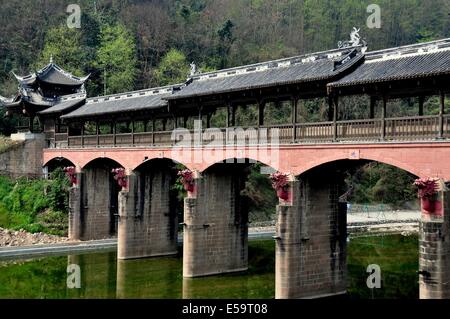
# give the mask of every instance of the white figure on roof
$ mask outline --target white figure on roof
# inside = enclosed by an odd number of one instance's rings
[[[191,70],[190,71],[190,76],[194,76],[197,72],[197,67],[195,63],[193,61],[190,65]]]
[[[358,29],[355,27],[353,27],[353,31],[350,34],[350,40],[349,42],[351,46],[358,46],[360,43],[361,42],[361,38],[359,34],[360,28]]]

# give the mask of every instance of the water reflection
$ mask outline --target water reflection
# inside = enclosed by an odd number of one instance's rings
[[[117,284],[116,297],[121,299],[140,298],[181,298],[181,262],[179,258],[154,258],[150,259],[120,260],[117,261]]]
[[[72,255],[67,256],[67,264],[69,265],[74,264],[79,266],[81,271],[81,284],[80,288],[72,288],[67,287],[67,297],[70,298],[96,299],[115,298],[116,274],[116,252],[109,252],[111,253],[95,254]]]

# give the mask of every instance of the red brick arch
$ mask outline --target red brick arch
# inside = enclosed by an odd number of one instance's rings
[[[203,148],[194,148],[187,154],[190,156],[182,156],[171,148],[116,148],[94,149],[45,149],[43,162],[47,163],[57,157],[63,157],[73,162],[79,171],[88,163],[97,158],[109,158],[119,163],[129,172],[134,170],[145,161],[157,158],[167,158],[183,164],[187,168],[201,172],[214,164],[229,158],[250,158],[262,163],[282,172],[289,173],[297,176],[312,168],[329,162],[346,159],[352,159],[357,160],[361,159],[377,161],[398,167],[420,177],[435,176],[450,181],[450,143],[436,141],[424,143],[387,143],[365,144],[344,144],[339,143],[316,145],[285,145],[281,146],[268,155],[263,152],[256,153],[252,147],[229,148],[212,158],[206,157],[202,158]]]

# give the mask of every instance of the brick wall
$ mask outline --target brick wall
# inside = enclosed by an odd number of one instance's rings
[[[293,205],[277,205],[278,217],[276,235],[276,298],[313,298],[345,292],[346,287],[346,216],[345,205],[339,205],[338,200],[339,183],[336,171],[319,168],[301,175],[298,181],[292,182],[293,200]]]
[[[233,165],[222,166],[215,170],[205,172],[202,178],[196,180],[197,184],[197,193],[196,198],[185,198],[183,272],[183,277],[192,277],[246,270],[248,266],[248,224],[247,220],[248,212],[244,199],[239,195],[244,186],[245,175]]]

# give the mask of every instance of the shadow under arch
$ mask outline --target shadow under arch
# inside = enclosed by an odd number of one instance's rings
[[[48,174],[49,173],[50,173],[54,171],[54,170],[58,168],[62,168],[71,166],[75,167],[76,165],[70,160],[64,157],[55,157],[51,159],[44,164],[43,167],[47,167]]]
[[[89,169],[95,167],[99,168],[101,167],[114,169],[112,168],[124,168],[125,166],[113,159],[106,157],[99,157],[91,160],[85,164],[82,168],[82,170],[84,170]]]
[[[295,173],[296,176],[299,176],[313,169],[326,165],[338,162],[342,162],[355,163],[356,166],[358,163],[365,162],[367,163],[372,162],[376,162],[394,167],[400,169],[409,173],[417,177],[422,177],[420,173],[417,169],[410,165],[401,161],[395,159],[389,158],[384,158],[373,156],[365,156],[358,159],[350,159],[347,157],[322,158],[316,161],[305,167],[300,171]]]
[[[218,167],[231,167],[234,165],[238,165],[242,167],[255,165],[256,164],[262,165],[263,167],[267,167],[267,173],[271,172],[275,172],[277,169],[261,161],[246,157],[232,157],[216,162],[210,165],[203,169],[200,173],[206,173],[209,171],[213,170]]]
[[[171,167],[175,169],[180,168],[178,169],[183,169],[187,168],[187,166],[177,161],[167,157],[160,157],[156,158],[151,158],[144,161],[133,169],[133,172],[139,172],[152,167],[153,166],[158,166],[158,167],[162,166]]]

